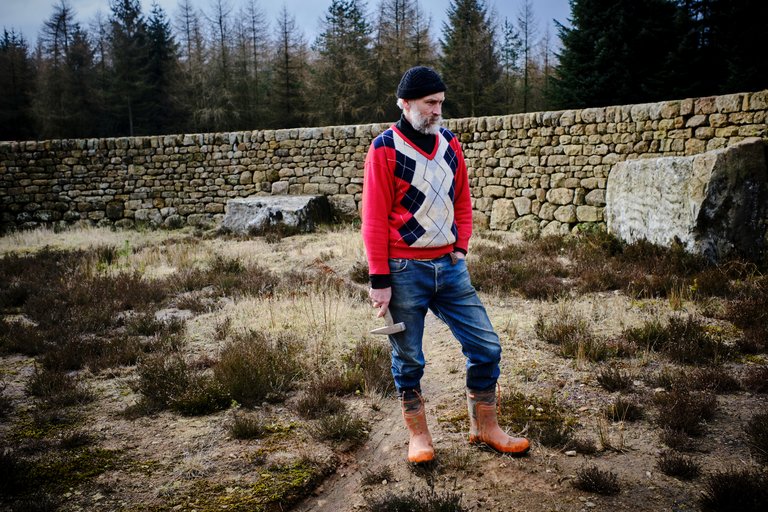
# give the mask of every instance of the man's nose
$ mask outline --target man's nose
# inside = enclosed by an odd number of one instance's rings
[[[437,104],[433,107],[432,111],[432,115],[437,116],[441,115],[442,105],[443,104]]]

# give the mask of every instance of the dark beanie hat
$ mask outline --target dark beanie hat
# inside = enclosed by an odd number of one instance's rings
[[[423,66],[418,66],[410,69],[403,75],[397,89],[397,97],[403,99],[418,99],[438,92],[442,92],[446,90],[446,86],[438,74],[433,69]]]

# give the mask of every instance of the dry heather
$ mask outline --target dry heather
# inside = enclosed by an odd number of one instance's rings
[[[576,237],[524,240],[509,234],[481,233],[476,236],[467,263],[503,343],[500,424],[534,439],[534,449],[526,459],[510,459],[466,444],[467,414],[463,396],[463,361],[459,347],[446,328],[428,316],[425,344],[428,363],[424,384],[429,420],[437,446],[438,462],[426,467],[409,467],[404,461],[406,437],[392,392],[388,342],[366,333],[379,323],[366,300],[364,250],[355,227],[326,227],[311,235],[228,238],[188,231],[125,232],[96,229],[21,232],[0,239],[0,507],[12,510],[406,510],[509,510],[511,502],[519,510],[658,510],[662,509],[755,510],[766,496],[766,405],[768,281],[761,266],[736,260],[712,267],[677,248],[663,249],[646,244],[625,245],[596,229]]]

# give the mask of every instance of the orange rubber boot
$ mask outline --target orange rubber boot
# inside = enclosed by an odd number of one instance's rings
[[[410,400],[401,399],[403,417],[410,434],[408,453],[408,461],[412,463],[424,463],[434,460],[434,450],[431,436],[428,429],[426,418],[426,414],[423,400],[420,395]]]
[[[494,391],[479,392],[468,390],[467,395],[468,408],[470,421],[470,431],[469,440],[470,444],[482,443],[501,453],[516,455],[522,455],[528,452],[530,445],[528,439],[509,436],[499,427],[497,419],[497,405]]]

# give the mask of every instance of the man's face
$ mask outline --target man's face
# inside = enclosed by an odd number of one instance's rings
[[[409,100],[404,100],[404,109],[406,117],[415,129],[421,133],[430,134],[437,134],[443,120],[441,115],[442,111],[442,107],[445,97],[445,92],[440,92],[422,98]]]

